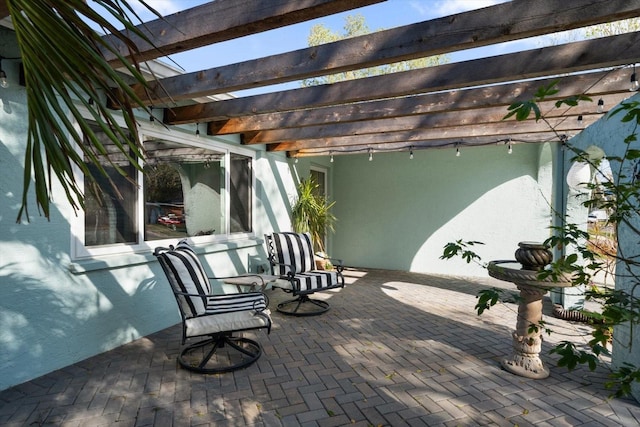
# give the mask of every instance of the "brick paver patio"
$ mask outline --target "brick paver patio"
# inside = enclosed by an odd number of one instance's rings
[[[543,358],[551,369],[551,376],[543,380],[532,380],[510,374],[500,368],[500,357],[511,353],[511,334],[516,322],[516,304],[508,303],[495,307],[479,317],[474,312],[477,291],[484,286],[500,286],[515,290],[514,286],[496,281],[433,276],[381,270],[348,270],[348,287],[322,296],[331,300],[332,309],[321,317],[295,318],[273,313],[274,326],[271,335],[260,332],[253,334],[265,349],[260,361],[244,370],[222,375],[198,375],[178,368],[175,360],[179,350],[180,328],[176,326],[0,393],[0,426],[16,426],[324,426],[640,426],[640,406],[633,400],[607,398],[609,391],[604,388],[607,370],[591,372],[583,368],[570,372],[553,364],[557,356],[546,354],[555,343],[586,333],[588,326],[551,318],[549,305],[545,309],[545,319],[556,332],[545,339]],[[270,290],[271,306],[288,296],[279,290]]]

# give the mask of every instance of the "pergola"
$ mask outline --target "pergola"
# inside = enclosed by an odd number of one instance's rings
[[[542,0],[534,1],[515,0],[510,2],[327,44],[163,79],[152,85],[152,93],[138,92],[155,107],[165,107],[165,124],[205,123],[208,134],[241,133],[243,144],[266,144],[268,151],[285,151],[292,156],[313,156],[368,151],[408,150],[466,145],[509,144],[558,140],[558,134],[574,134],[601,117],[596,104],[601,99],[609,108],[630,95],[630,66],[640,61],[640,33],[632,33],[583,41],[350,81],[216,101],[194,103],[190,101],[213,95],[462,50],[640,16],[640,0]],[[144,24],[157,48],[141,47],[146,60],[375,3],[380,0],[219,0]],[[538,88],[557,80],[559,92],[540,106],[550,122],[503,120],[509,104],[517,100],[531,99]],[[572,108],[554,108],[555,100],[583,94],[594,99]],[[198,16],[198,26],[186,25],[194,16]]]
[[[367,151],[395,151],[458,146],[557,141],[559,135],[573,135],[602,116],[596,105],[600,99],[608,109],[630,95],[629,88],[633,65],[640,60],[640,33],[631,33],[571,43],[337,83],[221,100],[215,100],[214,95],[447,53],[640,16],[640,0],[536,0],[514,0],[510,2],[313,47],[166,78],[151,83],[151,92],[137,86],[137,93],[155,108],[163,108],[166,125],[197,123],[211,135],[241,134],[243,144],[266,144],[267,151],[284,151],[294,157],[342,154]],[[155,43],[154,47],[138,39],[141,54],[137,60],[148,60],[376,3],[383,0],[217,0],[139,26]],[[557,80],[559,92],[540,105],[548,121],[504,119],[508,104],[532,98],[538,88]],[[594,100],[571,108],[554,108],[555,100],[585,94]],[[120,52],[127,56],[127,47],[121,46]],[[115,56],[107,57],[117,67]]]

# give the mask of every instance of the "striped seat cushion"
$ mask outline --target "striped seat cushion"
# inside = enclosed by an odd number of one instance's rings
[[[276,266],[276,274],[285,275],[292,269],[286,265],[293,265],[293,273],[298,273],[310,271],[315,269],[315,262],[311,237],[309,233],[274,233],[272,236],[275,252],[276,262],[283,265]]]
[[[339,286],[338,275],[337,271],[325,271],[317,270],[307,272],[299,273],[294,276],[293,281],[296,283],[298,292],[312,292],[316,290],[326,289]]]
[[[260,292],[252,292],[248,293],[223,295],[208,296],[207,299],[206,314],[214,314],[226,312],[230,312],[254,310],[260,312],[265,310],[267,306],[264,295]]]
[[[156,255],[164,261],[165,269],[170,283],[173,288],[174,292],[179,292],[197,295],[200,296],[187,296],[176,294],[176,298],[186,316],[191,317],[205,314],[207,310],[207,298],[211,293],[211,286],[206,273],[203,267],[194,251],[186,241],[182,240],[176,246],[160,252]]]

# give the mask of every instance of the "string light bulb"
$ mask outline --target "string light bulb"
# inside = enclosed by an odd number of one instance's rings
[[[598,101],[597,106],[597,113],[603,113],[604,111],[604,101],[601,97]]]
[[[510,142],[508,145],[508,154],[512,154],[513,150],[512,148],[512,144]]]
[[[330,152],[330,162],[333,163],[334,161],[334,157],[332,152]]]
[[[373,161],[373,153],[371,149],[369,149],[369,155],[368,159],[370,162]]]
[[[199,122],[197,122],[196,125],[196,130],[195,135],[198,139],[200,137],[199,124]]]
[[[411,160],[415,159],[414,158],[413,148],[411,146],[410,150],[410,154],[409,159]]]
[[[153,114],[153,106],[150,106],[149,109],[150,112],[149,121],[153,123],[155,122],[155,118]]]
[[[456,147],[456,157],[460,157],[461,155],[461,153],[458,147]]]
[[[630,91],[636,91],[640,88],[640,84],[637,79],[636,77],[635,64],[633,66],[633,73],[631,74],[630,81]]]
[[[583,116],[581,115],[580,114],[577,118],[578,125],[581,126],[583,125]]]

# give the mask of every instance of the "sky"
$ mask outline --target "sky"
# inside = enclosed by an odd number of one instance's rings
[[[439,17],[505,2],[507,0],[388,0],[384,2],[321,18],[213,45],[172,56],[173,60],[187,72],[200,70],[262,57],[308,47],[307,38],[313,25],[320,23],[336,32],[342,32],[345,16],[362,14],[371,30],[386,29],[424,21]],[[207,0],[146,0],[150,5],[164,16],[208,2]],[[137,2],[132,3],[144,21],[155,17]]]
[[[305,22],[185,52],[171,56],[172,63],[187,72],[192,72],[263,57],[308,47],[307,38],[312,27],[317,24],[322,24],[335,32],[342,33],[346,15],[363,15],[370,30],[387,29],[424,21],[440,17],[502,3],[509,0],[388,0],[384,2]],[[540,40],[531,39],[511,42],[499,45],[459,52],[450,55],[450,61],[454,62],[476,58],[482,56],[488,56],[541,47]],[[208,0],[145,0],[154,8],[164,16],[208,2]],[[296,82],[236,93],[237,96],[299,87],[299,83]],[[129,0],[144,21],[155,19],[154,15],[134,0]]]

